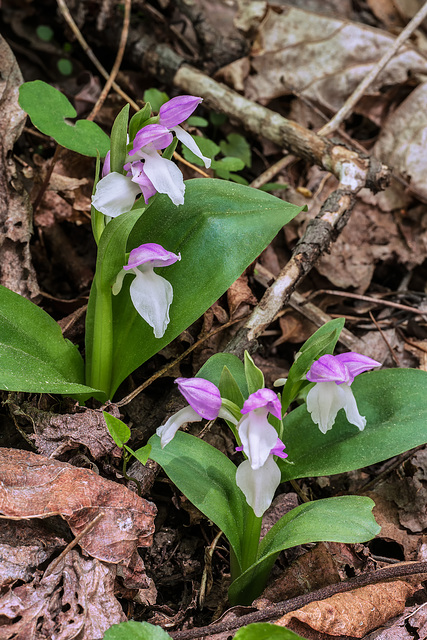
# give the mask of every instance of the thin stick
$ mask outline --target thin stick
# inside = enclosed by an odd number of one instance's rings
[[[42,200],[45,193],[51,177],[54,168],[58,160],[63,149],[64,148],[57,144],[55,150],[54,154],[49,165],[46,175],[38,193],[35,200],[33,204],[33,215],[37,210]]]
[[[254,188],[258,188],[262,186],[272,180],[280,171],[288,166],[293,162],[299,160],[293,155],[286,155],[262,173],[248,185]]]
[[[337,113],[317,134],[321,136],[326,136],[336,131],[346,118],[371,84],[391,59],[427,16],[427,1],[424,4],[402,31],[391,47],[381,58],[364,79],[360,83],[355,90],[349,97]]]
[[[88,120],[93,121],[104,102],[112,86],[119,71],[125,50],[127,40],[129,31],[131,8],[131,0],[125,0],[124,9],[124,17],[122,31],[119,45],[115,62],[105,85],[97,101],[87,119]]]
[[[72,540],[55,560],[51,563],[47,569],[44,574],[43,579],[48,575],[51,574],[58,565],[68,553],[71,550],[76,546],[83,537],[85,535],[93,528],[102,517],[104,517],[104,513],[100,512],[76,537]]]
[[[118,408],[127,404],[132,400],[141,392],[154,382],[157,379],[161,377],[169,370],[174,367],[190,353],[201,344],[209,338],[238,322],[244,320],[246,316],[232,320],[220,326],[198,340],[185,351],[181,355],[158,371],[152,376],[119,402],[115,403]]]
[[[360,294],[351,293],[343,291],[331,290],[320,290],[310,295],[311,299],[321,294],[332,295],[345,298],[350,298],[362,301],[375,303],[376,304],[390,307],[409,312],[421,316],[425,315],[425,312],[421,311],[414,307],[397,303],[380,298],[375,298],[367,296]]]
[[[371,311],[369,311],[369,315],[372,321],[379,332],[387,347],[397,367],[401,366],[392,348],[390,343],[379,325],[375,319]]]
[[[98,60],[90,47],[82,35],[79,29],[74,21],[64,0],[57,0],[58,7],[62,15],[71,29],[82,48],[102,76],[108,81],[110,75]],[[116,82],[112,82],[112,86],[115,91],[131,105],[134,110],[139,111],[139,107],[120,87]]]

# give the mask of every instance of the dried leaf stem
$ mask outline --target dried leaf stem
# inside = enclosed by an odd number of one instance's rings
[[[310,593],[271,605],[262,610],[253,612],[231,620],[214,623],[208,626],[177,632],[169,632],[173,640],[191,640],[205,636],[210,637],[220,633],[233,632],[242,627],[252,623],[265,621],[269,622],[298,609],[312,602],[323,600],[336,594],[351,591],[358,588],[384,581],[394,580],[398,578],[404,578],[408,576],[427,573],[427,562],[415,562],[413,563],[404,563],[383,568],[373,572],[361,575],[343,582],[328,586]]]

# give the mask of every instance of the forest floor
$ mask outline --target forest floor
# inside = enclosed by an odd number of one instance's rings
[[[124,4],[109,1],[72,0],[67,4],[76,24],[72,27],[62,1],[5,0],[0,12],[0,145],[3,163],[0,169],[0,283],[37,303],[59,323],[65,337],[83,348],[85,312],[97,258],[90,220],[95,160],[63,149],[52,166],[56,143],[33,127],[15,101],[21,81],[42,80],[63,91],[83,119],[95,108],[94,120],[108,133],[127,95],[138,105],[189,92],[205,98],[189,131],[215,142],[216,168],[207,170],[208,175],[268,188],[276,197],[307,208],[288,224],[228,291],[195,323],[141,367],[120,388],[114,400],[118,403],[165,366],[166,372],[128,402],[108,409],[131,427],[133,449],[143,445],[167,416],[182,405],[172,381],[178,376],[193,377],[211,355],[223,351],[246,322],[290,260],[310,221],[325,214],[325,202],[335,199],[341,216],[322,247],[309,250],[303,272],[293,279],[283,305],[272,308],[270,319],[254,331],[259,346],[252,356],[270,388],[276,379],[285,377],[301,344],[329,319],[344,317],[347,331],[338,349],[359,351],[389,367],[427,369],[427,79],[427,19],[411,32],[382,71],[377,63],[421,7],[421,0],[296,0],[269,2],[262,0],[133,0],[126,46],[116,79],[123,95],[111,88],[104,101],[97,103],[106,80],[93,60],[112,70],[123,31]],[[72,519],[82,468],[93,474],[91,522],[98,514],[96,501],[105,489],[131,508],[136,487],[122,475],[121,452],[110,438],[97,401],[82,407],[53,395],[1,392],[0,433],[3,473],[15,469],[31,477],[20,515],[0,520],[0,639],[43,638],[97,640],[110,625],[131,619],[158,625],[172,635],[211,624],[226,612],[229,577],[228,547],[216,528],[177,489],[154,462],[132,464],[127,472],[141,481],[143,497],[157,507],[154,535],[141,536],[141,550],[113,565],[99,554],[66,547],[75,539],[64,519]],[[272,605],[379,569],[427,559],[427,449],[422,446],[396,458],[355,472],[282,484],[266,517],[272,522],[302,501],[351,493],[369,495],[375,502],[375,516],[383,531],[367,544],[318,543],[294,548],[280,554],[267,590],[252,607],[234,607],[227,615],[231,630],[218,634],[204,632],[203,638],[229,638],[239,626],[239,616],[265,611]],[[377,583],[374,606],[365,592],[355,601],[334,602],[299,617],[298,612],[285,623],[305,638],[368,638],[372,640],[420,640],[427,637],[427,594],[422,584],[423,575],[409,582]],[[349,206],[343,206],[338,178],[328,168],[309,133],[319,131],[335,144],[343,143],[360,158],[375,157],[390,169],[389,185],[374,193],[367,186],[357,192]],[[298,124],[309,142],[284,137],[280,145],[267,126],[261,132],[252,124],[250,107],[240,111],[230,105],[226,87]],[[67,470],[56,510],[46,518],[27,518],[30,501],[40,500],[40,514],[47,513],[43,504],[65,462]],[[335,127],[326,125],[374,68],[373,79]],[[219,420],[205,437],[229,456],[234,446]],[[183,62],[218,83],[214,92],[179,70]],[[190,163],[179,163],[185,179],[202,178]],[[110,536],[107,522],[94,546]],[[34,471],[34,452],[41,458],[38,474]]]

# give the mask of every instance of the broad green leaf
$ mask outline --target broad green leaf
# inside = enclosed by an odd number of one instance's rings
[[[327,323],[317,330],[302,346],[300,350],[296,355],[294,363],[290,369],[287,381],[282,392],[282,411],[286,411],[289,405],[297,396],[302,386],[306,384],[305,375],[315,360],[328,353],[332,354],[344,325],[344,318],[338,318]]]
[[[267,183],[265,184],[260,186],[259,189],[268,192],[281,191],[289,189],[289,184],[285,183]]]
[[[210,357],[197,373],[195,377],[200,377],[208,380],[220,388],[221,378],[223,373],[224,367],[226,367],[236,382],[243,397],[246,399],[249,394],[244,370],[244,366],[241,360],[235,356],[227,353],[217,353]]]
[[[205,118],[198,116],[191,116],[186,120],[187,124],[192,126],[201,128],[206,127],[210,124],[209,123]]]
[[[254,623],[239,629],[234,636],[234,640],[304,640],[303,638],[287,628],[268,623]]]
[[[366,416],[367,424],[363,431],[348,423],[343,410],[339,412],[336,421],[331,430],[322,434],[303,404],[284,418],[284,440],[291,464],[284,464],[279,460],[283,480],[305,477],[330,475],[354,470],[380,462],[427,442],[427,373],[421,370],[407,369],[373,371],[358,375],[351,386],[361,415]]]
[[[218,160],[212,161],[211,166],[215,171],[228,171],[226,172],[234,171],[238,171],[242,170],[245,166],[244,162],[240,158],[234,157],[226,157]]]
[[[109,432],[118,447],[123,448],[124,444],[129,440],[131,436],[131,432],[128,426],[119,419],[105,411],[103,411],[103,415]]]
[[[162,339],[154,338],[153,331],[135,311],[129,296],[130,276],[125,279],[123,289],[113,302],[115,340],[114,347],[115,370],[112,391],[116,389],[126,376],[165,346],[198,318],[219,298],[244,270],[262,251],[284,225],[297,215],[301,208],[284,202],[274,197],[251,188],[211,179],[195,179],[186,182],[185,203],[177,208],[167,196],[158,195],[136,224],[129,238],[128,250],[147,242],[158,243],[168,250],[181,254],[182,260],[169,267],[157,271],[173,285],[174,299],[170,309],[170,323]]]
[[[224,156],[240,158],[244,166],[251,167],[251,148],[245,137],[236,133],[231,133],[227,136],[227,140],[222,140],[220,143],[220,148]]]
[[[111,626],[106,632],[103,637],[103,640],[167,640],[171,638],[171,636],[159,626],[155,626],[145,622],[139,622],[132,620]]]
[[[43,133],[55,139],[57,143],[66,148],[88,156],[96,157],[98,153],[103,158],[108,151],[110,144],[109,138],[97,124],[87,120],[78,120],[75,124],[66,120],[76,118],[77,114],[74,108],[65,96],[59,91],[50,85],[39,80],[22,84],[19,89],[19,103],[22,109],[27,112],[34,126]]]
[[[231,584],[229,591],[229,599],[232,604],[249,604],[261,593],[271,569],[280,551],[295,546],[312,542],[327,541],[349,543],[364,542],[372,538],[379,533],[380,529],[372,514],[374,503],[370,498],[355,496],[344,496],[320,500],[303,504],[293,509],[280,519],[269,531],[260,543],[257,562],[250,567]]]
[[[262,372],[255,364],[252,358],[249,353],[245,350],[244,358],[244,362],[245,374],[248,387],[249,395],[256,392],[260,389],[264,388],[265,384],[264,380],[264,376]]]
[[[160,445],[160,438],[156,435],[152,436],[149,441],[152,446],[150,457],[158,463],[176,486],[194,505],[220,528],[230,543],[239,562],[241,557],[240,539],[243,531],[247,507],[245,498],[235,482],[236,466],[222,453],[202,440],[183,432],[178,431],[172,441],[162,449]]]
[[[55,393],[67,395],[93,395],[101,400],[106,399],[103,393],[84,384],[84,364],[76,346],[69,341],[63,338],[59,325],[44,311],[32,302],[0,285],[0,388],[5,390],[41,393]]]
[[[115,119],[111,132],[110,171],[125,174],[123,167],[126,161],[127,149],[127,138],[129,114],[129,104],[126,104],[121,110]]]

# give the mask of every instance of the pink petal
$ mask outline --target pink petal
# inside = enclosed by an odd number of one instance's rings
[[[215,419],[218,415],[221,405],[221,397],[218,388],[211,382],[201,378],[178,378],[174,381],[178,386],[179,390],[189,404],[200,416],[209,420]]]
[[[155,243],[146,243],[134,249],[130,252],[128,264],[122,268],[126,270],[130,270],[149,262],[153,268],[158,267],[170,266],[181,259],[180,253],[177,255],[165,249],[160,245]]]
[[[202,101],[202,98],[196,97],[189,95],[184,95],[173,98],[161,106],[159,112],[159,123],[169,129],[185,121],[194,111]]]
[[[351,383],[354,379],[354,377],[364,372],[372,369],[376,367],[380,367],[382,364],[370,358],[355,352],[348,352],[346,353],[340,354],[334,357],[341,363],[345,365],[349,371],[352,377]]]
[[[138,131],[133,142],[133,149],[128,153],[131,156],[140,151],[145,147],[151,144],[154,149],[158,150],[166,148],[173,141],[173,135],[169,132],[167,128],[159,124],[151,124],[144,127]]]
[[[305,378],[311,382],[334,382],[338,384],[345,383],[351,383],[353,379],[346,365],[338,360],[336,356],[326,354],[313,363]]]
[[[281,403],[274,391],[267,389],[260,389],[250,395],[244,403],[241,413],[245,414],[262,407],[267,407],[268,411],[277,418],[281,420]]]

